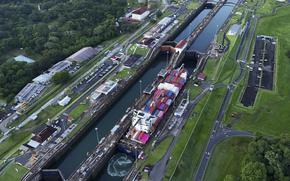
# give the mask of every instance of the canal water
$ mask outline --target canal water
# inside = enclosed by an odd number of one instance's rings
[[[139,80],[142,80],[142,89],[144,89],[147,85],[151,84],[161,69],[166,66],[167,61],[166,60],[166,56],[160,54],[155,60],[154,62],[143,75],[134,85],[130,87],[128,91],[111,107],[109,111],[104,114],[99,120],[95,120],[95,124],[90,131],[88,131],[86,135],[75,145],[73,147],[71,151],[61,158],[61,160],[52,167],[60,169],[66,179],[79,165],[85,158],[88,152],[92,152],[95,147],[97,143],[97,136],[94,128],[97,127],[99,136],[101,138],[107,135],[114,126],[122,117],[125,113],[126,109],[135,102],[135,99],[139,97],[140,91],[140,85]]]
[[[220,29],[223,25],[230,15],[234,7],[234,3],[235,4],[239,1],[237,0],[228,0],[226,4],[220,9],[210,22],[203,31],[196,39],[193,43],[190,48],[190,50],[194,50],[200,52],[205,53],[212,41],[214,40],[215,36]]]
[[[201,24],[201,22],[204,18],[211,10],[212,9],[206,9],[202,10],[198,16],[193,20],[191,22],[175,39],[175,40],[173,41],[178,42],[183,39],[186,39],[193,31],[200,22]]]
[[[107,135],[109,132],[125,113],[126,109],[132,105],[139,96],[140,89],[140,85],[139,81],[142,80],[142,90],[153,81],[160,70],[166,66],[167,60],[166,61],[167,56],[163,54],[159,54],[152,65],[148,69],[140,79],[133,85],[129,89],[101,118],[95,121],[95,124],[91,128],[71,150],[65,155],[54,165],[50,168],[56,168],[60,170],[65,178],[68,178],[73,171],[78,168],[79,164],[86,158],[87,153],[93,151],[97,143],[97,136],[94,128],[97,127],[99,136],[101,138]],[[233,7],[224,5],[218,13],[202,33],[193,44],[192,47],[197,50],[206,50],[210,43],[213,39],[215,34],[219,29],[228,17]],[[107,167],[103,169],[103,170],[95,180],[102,181],[119,181],[127,170],[132,166],[133,159],[124,155],[117,155],[109,162]],[[208,11],[206,8],[195,18],[175,40],[176,41],[186,38],[202,19],[207,15]],[[185,67],[194,68],[195,65],[194,60],[186,60],[186,64]]]

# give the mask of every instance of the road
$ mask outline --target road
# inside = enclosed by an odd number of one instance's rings
[[[247,40],[245,47],[247,48],[242,55],[242,61],[237,60],[237,63],[239,63],[239,67],[240,71],[236,78],[232,81],[232,83],[228,85],[226,94],[224,98],[218,114],[214,123],[213,129],[212,130],[205,150],[202,157],[198,168],[194,179],[196,181],[201,181],[204,177],[207,166],[215,146],[220,142],[225,139],[227,138],[241,136],[252,137],[253,135],[251,133],[242,131],[238,131],[223,127],[222,120],[229,104],[234,90],[236,85],[241,81],[245,72],[245,68],[247,56],[249,52],[250,46],[250,44],[253,38],[256,26],[257,21],[256,17],[255,19],[254,26]],[[238,46],[242,46],[243,41],[242,43]],[[239,58],[239,55],[235,56]]]

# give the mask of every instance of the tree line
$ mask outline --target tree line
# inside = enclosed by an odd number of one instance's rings
[[[247,153],[244,158],[242,165],[240,179],[236,179],[231,175],[227,175],[224,180],[227,181],[241,180],[244,181],[289,181],[290,179],[290,135],[284,135],[279,138],[274,138],[260,137],[256,138],[248,145],[248,149]]]
[[[12,51],[19,49],[23,49],[28,56],[37,57],[37,62],[31,65],[18,62],[7,61],[0,57],[0,95],[6,97],[10,100],[27,83],[35,77],[59,61],[65,58],[76,51],[85,46],[95,46],[106,40],[108,40],[122,33],[133,31],[136,27],[131,25],[127,25],[124,23],[117,23],[118,18],[124,14],[126,9],[127,4],[127,0],[2,0],[0,3],[0,55],[4,55]]]

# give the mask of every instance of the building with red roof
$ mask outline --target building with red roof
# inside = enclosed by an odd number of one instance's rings
[[[137,9],[133,11],[132,10],[132,15],[131,19],[135,20],[140,21],[144,20],[150,13],[149,9],[148,11],[147,8],[142,7]]]

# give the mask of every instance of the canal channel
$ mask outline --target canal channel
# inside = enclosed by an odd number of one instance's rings
[[[140,87],[142,90],[154,80],[160,70],[166,66],[167,62],[167,56],[163,54],[159,54],[152,64],[148,69],[126,92],[102,117],[95,121],[95,123],[87,133],[80,139],[78,143],[73,146],[69,152],[65,155],[54,165],[50,168],[56,168],[60,170],[65,178],[68,178],[69,176],[87,156],[87,153],[91,152],[95,147],[97,143],[97,134],[94,128],[98,128],[98,134],[100,138],[106,136],[109,132],[125,113],[127,108],[131,106],[140,95]],[[224,5],[219,11],[213,19],[196,40],[190,48],[192,48],[202,52],[207,49],[214,38],[214,36],[229,16],[233,8],[233,6]],[[189,35],[203,18],[207,15],[210,10],[205,8],[176,38],[174,41],[178,41],[188,37]],[[121,180],[122,171],[120,170],[120,177],[111,173],[108,175],[108,169],[105,167],[95,180],[108,181]],[[129,157],[122,160],[128,169],[131,167],[130,160],[134,159]],[[196,64],[186,61],[186,67],[192,68]],[[124,155],[117,155],[116,158],[124,157]],[[140,84],[140,79],[143,82]],[[127,169],[123,167],[121,169]]]

